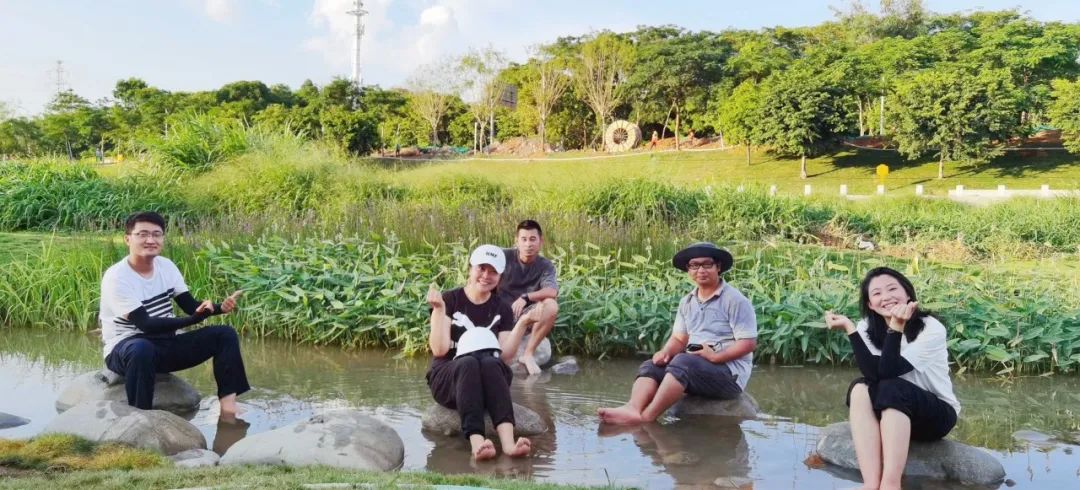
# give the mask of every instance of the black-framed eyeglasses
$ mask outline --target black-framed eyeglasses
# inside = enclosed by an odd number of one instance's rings
[[[708,262],[704,263],[690,263],[687,267],[688,271],[695,271],[701,269],[709,270],[714,268],[718,265],[714,262]]]
[[[149,232],[147,231],[141,231],[137,233],[132,233],[129,235],[142,239],[152,238],[157,239],[162,239],[164,236],[164,232],[160,231]]]

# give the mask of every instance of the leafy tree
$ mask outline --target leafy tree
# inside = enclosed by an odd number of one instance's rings
[[[439,129],[448,110],[451,102],[460,85],[453,76],[454,72],[451,66],[446,63],[437,63],[420,66],[414,73],[407,83],[409,91],[409,100],[410,106],[417,116],[428,124],[431,132],[430,144],[440,145]]]
[[[1074,154],[1080,154],[1080,81],[1071,81],[1060,79],[1052,82],[1053,91],[1052,95],[1053,101],[1049,109],[1050,121],[1061,130],[1065,147]]]
[[[740,84],[729,97],[722,104],[719,111],[718,124],[723,130],[726,138],[733,143],[745,145],[747,164],[751,164],[751,145],[760,144],[762,140],[763,106],[761,87],[750,79]]]
[[[579,92],[593,111],[598,128],[602,130],[616,107],[623,99],[625,91],[620,89],[628,75],[634,61],[634,48],[630,43],[618,35],[608,32],[602,32],[580,44],[577,59],[573,66],[574,82]]]
[[[1001,154],[1008,137],[1014,134],[1019,124],[1016,116],[1020,94],[1013,84],[1009,72],[1005,70],[976,71],[964,66],[947,66],[914,74],[896,85],[896,116],[897,126],[894,137],[900,152],[910,158],[916,158],[928,152],[937,151],[939,159],[938,179],[944,178],[944,162],[966,159],[980,162]]]
[[[676,149],[680,148],[680,124],[682,111],[691,98],[706,98],[709,87],[719,82],[724,73],[724,64],[729,55],[730,48],[718,35],[706,32],[692,34],[677,28],[643,30],[643,35],[638,39],[636,61],[627,82],[627,90],[631,93],[654,94],[665,102],[675,116]]]
[[[479,151],[484,147],[484,133],[489,123],[494,121],[496,110],[508,85],[500,74],[509,65],[503,54],[490,48],[483,50],[475,50],[463,56],[458,60],[456,68],[461,81],[461,97],[468,105],[478,131],[474,138],[474,148]],[[490,133],[494,136],[494,126]]]
[[[44,151],[43,144],[44,136],[39,126],[33,120],[25,118],[10,118],[0,122],[0,155],[20,155],[31,156],[40,154]]]
[[[817,72],[808,64],[798,63],[784,72],[771,76],[762,86],[760,136],[763,142],[782,154],[801,156],[800,177],[807,178],[806,158],[836,138],[847,130],[849,122],[849,112],[845,102],[846,95],[835,78],[838,73],[834,71]]]
[[[569,87],[571,80],[568,74],[568,61],[559,57],[548,48],[537,48],[534,53],[533,59],[526,66],[525,82],[528,98],[535,110],[538,122],[537,131],[541,139],[541,147],[547,152],[548,119]]]

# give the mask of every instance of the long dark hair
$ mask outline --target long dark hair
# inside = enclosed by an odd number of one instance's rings
[[[871,309],[869,305],[869,284],[873,278],[883,275],[887,275],[896,279],[908,295],[910,301],[917,301],[916,295],[913,284],[901,273],[888,267],[878,267],[869,271],[860,285],[860,312],[868,324],[868,336],[876,348],[881,349],[888,329],[887,321],[880,315]],[[925,326],[924,318],[931,314],[917,306],[915,311],[906,324],[903,333],[909,343],[913,342]]]

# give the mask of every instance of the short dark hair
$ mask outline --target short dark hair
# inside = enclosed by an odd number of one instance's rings
[[[527,219],[520,222],[517,226],[515,232],[515,236],[519,230],[536,230],[541,237],[543,236],[543,232],[540,225],[537,221],[531,219]]]
[[[867,320],[869,337],[874,346],[880,350],[883,346],[885,336],[888,331],[887,323],[883,317],[871,309],[869,305],[869,285],[872,279],[884,275],[890,276],[897,280],[908,296],[910,301],[917,301],[913,283],[901,273],[889,267],[878,267],[869,271],[860,285],[860,311],[863,317]],[[915,312],[906,324],[903,333],[909,343],[914,341],[925,326],[924,318],[932,313],[916,306]]]
[[[159,226],[162,230],[164,232],[166,228],[166,222],[162,215],[156,212],[139,212],[129,215],[125,223],[125,234],[130,234],[135,227],[137,223],[144,222],[155,224]]]

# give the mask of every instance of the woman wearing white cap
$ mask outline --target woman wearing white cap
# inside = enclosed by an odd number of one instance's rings
[[[540,308],[535,308],[514,323],[514,316],[509,304],[501,301],[495,291],[507,263],[502,249],[493,245],[481,245],[472,252],[466,286],[441,293],[432,285],[428,292],[427,301],[431,307],[429,346],[434,357],[426,377],[434,399],[441,405],[458,411],[461,417],[462,431],[470,443],[473,457],[479,461],[496,457],[495,443],[485,437],[484,414],[490,415],[504,453],[513,457],[527,456],[531,450],[531,442],[525,437],[514,439],[514,417],[509,387],[513,377],[509,365],[528,326],[541,318]]]

